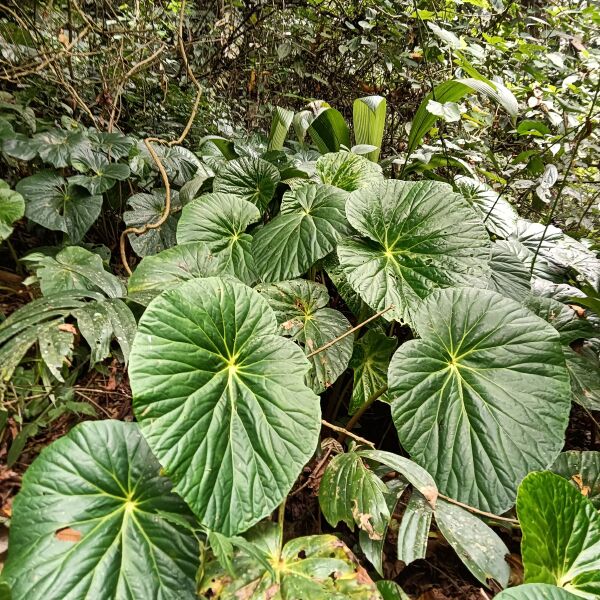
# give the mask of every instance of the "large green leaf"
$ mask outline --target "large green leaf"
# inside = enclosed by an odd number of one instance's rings
[[[25,202],[21,194],[10,189],[7,183],[0,179],[0,242],[8,238],[11,234],[13,230],[13,224],[24,216],[25,210]]]
[[[199,588],[200,597],[222,600],[343,600],[380,600],[380,596],[374,583],[345,544],[338,538],[332,535],[320,535],[301,537],[291,540],[280,549],[281,532],[273,523],[263,523],[247,535],[248,539],[236,538],[232,540],[240,548],[233,556],[232,567],[236,577],[232,578],[217,559],[207,562]]]
[[[476,209],[480,215],[487,229],[493,234],[501,238],[507,238],[514,232],[516,224],[518,218],[518,214],[509,202],[499,194],[489,187],[476,179],[464,176],[458,176],[454,179],[454,183],[458,190]]]
[[[33,136],[32,142],[37,148],[39,156],[44,162],[49,163],[56,168],[63,168],[69,165],[71,157],[71,153],[79,147],[83,141],[83,135],[79,132],[70,132],[56,128],[44,131]]]
[[[320,109],[318,114],[310,123],[307,130],[310,136],[322,154],[329,152],[338,152],[343,146],[347,149],[351,148],[350,134],[349,129],[343,117],[340,112],[330,107]]]
[[[379,184],[352,192],[347,199],[346,213],[351,225],[369,239],[349,239],[338,244],[338,255],[349,283],[372,309],[379,311],[394,305],[384,316],[389,320],[402,320],[410,324],[414,321],[420,301],[436,288],[457,285],[481,285],[489,276],[490,241],[481,221],[475,212],[460,195],[454,193],[449,185],[437,182],[410,182],[387,180]]]
[[[294,112],[281,107],[275,107],[273,113],[271,127],[269,135],[268,150],[282,150],[284,146],[284,142],[291,124],[294,116]]]
[[[382,171],[380,166],[361,156],[350,152],[338,152],[334,153],[328,153],[320,157],[316,162],[316,173],[319,179],[322,183],[334,186],[349,192],[369,186],[378,182],[383,179]]]
[[[69,598],[108,600],[143,598],[195,599],[195,574],[198,567],[198,543],[192,531],[193,520],[181,499],[171,492],[171,483],[160,475],[160,467],[141,435],[136,424],[116,421],[84,422],[45,449],[25,473],[21,491],[14,500],[10,531],[9,556],[1,576],[12,586],[13,597],[31,600],[62,600]]]
[[[169,146],[157,144],[153,144],[153,148],[162,164],[170,180],[177,185],[182,185],[194,178],[203,165],[199,158],[190,150],[182,146]],[[150,165],[152,169],[158,170],[156,163],[148,151],[144,143],[140,142],[139,147],[140,154],[144,161]]]
[[[334,250],[337,242],[349,229],[344,212],[347,193],[331,186],[308,184],[285,193],[281,205],[281,213],[254,235],[252,249],[256,268],[264,282],[273,282],[294,278],[306,272],[314,263]]]
[[[106,153],[109,157],[115,160],[128,156],[135,143],[133,139],[119,132],[104,132],[94,131],[89,134],[88,138],[94,150],[99,150]]]
[[[220,193],[215,193],[201,196],[184,207],[177,227],[177,240],[179,244],[191,242],[204,242],[222,263],[224,272],[231,273],[243,282],[251,286],[257,279],[251,249],[252,237],[244,232],[248,226],[260,219],[260,212],[255,205],[235,195]]]
[[[596,509],[600,509],[600,452],[588,451],[568,451],[560,454],[551,468],[552,471],[570,481],[572,485],[591,501]]]
[[[494,580],[504,587],[508,584],[510,569],[505,557],[509,554],[509,550],[499,536],[481,520],[466,510],[454,504],[439,499],[434,513],[436,522],[442,534],[454,549],[462,561],[478,580],[488,586],[489,578]]]
[[[354,351],[349,365],[353,370],[353,390],[349,408],[349,414],[353,414],[375,394],[387,385],[387,374],[391,356],[396,346],[396,340],[374,330],[370,330],[354,344]],[[382,401],[389,402],[387,392],[378,397]]]
[[[102,258],[97,254],[79,246],[69,246],[60,251],[54,256],[38,252],[27,255],[23,260],[34,267],[43,295],[72,290],[84,290],[101,292],[110,297],[117,298],[125,295],[125,286],[116,276],[104,269]]]
[[[530,278],[530,272],[519,256],[514,251],[510,244],[506,243],[503,239],[492,244],[492,253],[490,263],[491,270],[488,288],[512,299],[521,301],[530,294],[531,290]]]
[[[90,195],[85,189],[66,182],[64,178],[57,174],[49,171],[42,171],[36,174],[21,180],[15,188],[24,197],[26,204],[25,215],[32,221],[52,230],[58,230],[67,233],[72,243],[78,243],[98,217],[102,206],[102,195]]]
[[[422,304],[413,324],[421,338],[404,343],[395,354],[390,365],[389,380],[393,416],[402,446],[409,452],[412,458],[430,472],[443,493],[481,509],[501,514],[513,506],[519,481],[530,471],[546,467],[561,451],[570,408],[569,380],[557,332],[541,319],[514,301],[489,291],[456,288],[434,291]]]
[[[213,191],[226,193],[235,195],[257,206],[261,212],[264,212],[272,199],[280,179],[279,172],[275,166],[268,162],[259,158],[244,157],[227,162],[215,177],[213,184]]]
[[[152,449],[175,484],[175,490],[183,497],[205,526],[228,536],[243,531],[270,513],[287,494],[316,447],[320,426],[319,398],[303,383],[310,364],[294,343],[278,335],[275,314],[259,294],[235,280],[207,278],[187,282],[153,300],[141,318],[131,354],[129,372],[136,416]]]
[[[184,243],[165,250],[155,255],[144,257],[135,269],[128,282],[128,293],[129,297],[139,303],[146,305],[155,297],[165,290],[171,289],[187,280],[221,274],[227,270],[222,257],[214,254],[207,245],[201,242]]]
[[[536,472],[527,476],[518,489],[517,510],[523,535],[521,548],[526,583],[548,583],[562,587],[576,595],[592,600],[600,597],[600,515],[589,500],[563,478],[550,472]]]
[[[369,96],[356,99],[353,104],[353,117],[354,133],[356,144],[366,144],[375,146],[378,148],[370,152],[367,156],[371,161],[377,162],[381,149],[386,118],[386,99],[380,96]]]
[[[573,595],[562,588],[547,584],[526,584],[505,590],[495,597],[496,600],[577,600],[578,596]]]
[[[343,334],[351,328],[350,322],[339,311],[326,307],[329,301],[327,289],[324,285],[301,279],[260,286],[257,290],[265,297],[276,314],[280,333],[293,339],[302,345],[307,355]],[[351,336],[346,336],[330,348],[323,351],[309,359],[312,368],[307,377],[307,383],[316,393],[320,393],[332,385],[346,369],[352,354],[353,341]]]
[[[152,255],[175,245],[177,223],[179,216],[178,212],[181,208],[177,193],[171,190],[171,211],[165,222],[158,229],[151,229],[140,235],[134,234],[129,234],[129,240],[134,251],[141,257]],[[149,193],[138,193],[128,199],[127,204],[130,210],[122,214],[127,227],[141,227],[147,223],[156,223],[161,217],[165,208],[165,189],[156,189]]]
[[[356,526],[374,540],[382,540],[390,515],[386,500],[388,489],[381,479],[372,471],[365,466],[360,456],[354,452],[348,452],[334,457],[325,470],[319,488],[319,502],[321,510],[327,521],[334,527],[342,520],[351,530]]]
[[[101,194],[114,186],[115,182],[127,179],[130,175],[130,169],[126,164],[111,163],[105,155],[92,149],[88,144],[83,144],[74,150],[71,156],[71,162],[74,167],[83,174],[74,176],[68,179],[70,183],[82,186],[92,194]],[[91,171],[92,175],[86,174]]]

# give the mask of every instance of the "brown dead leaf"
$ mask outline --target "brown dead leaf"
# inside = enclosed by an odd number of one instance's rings
[[[431,507],[435,509],[437,499],[438,495],[438,489],[432,486],[426,486],[420,491],[430,505]]]
[[[72,333],[74,336],[78,333],[77,329],[71,324],[65,323],[58,325],[58,329],[61,331]]]
[[[368,513],[361,513],[358,508],[357,500],[353,500],[354,504],[352,511],[353,517],[359,528],[367,533],[370,539],[375,540],[381,540],[382,536],[374,530],[373,526],[370,521],[372,519],[372,515]]]
[[[75,543],[79,542],[82,536],[81,532],[71,528],[67,527],[56,531],[55,536],[58,540],[67,542],[71,542]]]
[[[522,584],[524,580],[524,568],[522,563],[521,556],[517,554],[507,554],[505,557],[506,562],[508,563],[510,567],[509,586],[513,587]]]
[[[584,485],[582,477],[580,474],[574,474],[571,478],[576,484],[580,491],[582,495],[588,497],[591,490],[590,486]]]
[[[265,600],[270,600],[275,597],[278,593],[280,588],[279,584],[274,583],[274,584],[267,589],[264,594]]]

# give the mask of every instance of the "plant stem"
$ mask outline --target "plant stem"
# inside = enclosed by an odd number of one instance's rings
[[[309,358],[327,349],[351,334],[363,327],[363,326],[376,319],[390,310],[394,309],[394,305],[391,305],[367,319],[326,344],[306,355],[308,359]]]
[[[349,421],[346,426],[346,430],[340,434],[338,438],[338,442],[342,443],[348,433],[359,420],[369,407],[380,397],[388,390],[388,386],[384,384],[384,386],[372,394],[367,400],[352,417]]]
[[[365,444],[375,449],[375,445],[374,443],[351,432],[341,427],[335,425],[323,419],[322,418],[321,423],[328,428],[339,433],[343,433],[345,436],[350,437],[361,443]]]
[[[438,497],[450,503],[458,506],[467,510],[472,513],[487,517],[498,521],[507,522],[516,525],[520,524],[519,520],[500,516],[495,514],[480,510],[476,508],[439,493],[438,492]]]

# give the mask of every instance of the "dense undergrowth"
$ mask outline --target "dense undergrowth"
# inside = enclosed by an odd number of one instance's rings
[[[402,4],[381,0],[340,9],[336,2],[202,6],[140,2],[118,6],[71,2],[0,8],[0,45],[6,89],[0,98],[0,280],[4,318],[0,325],[0,471],[3,529],[10,536],[0,579],[0,599],[129,598],[375,599],[493,598],[518,600],[600,598],[600,358],[600,261],[598,250],[599,11],[592,5],[460,2]]]

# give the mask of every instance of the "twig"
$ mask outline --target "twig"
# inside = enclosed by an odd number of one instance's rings
[[[452,504],[456,505],[469,511],[470,512],[484,516],[497,521],[507,522],[516,525],[520,524],[518,519],[514,519],[500,516],[495,514],[480,510],[476,508],[446,496],[438,492],[438,497]]]
[[[180,51],[189,76],[197,88],[197,94],[195,103],[190,115],[187,123],[182,133],[177,140],[167,142],[159,138],[146,138],[144,142],[160,173],[165,189],[165,206],[161,217],[155,223],[148,223],[141,227],[134,227],[126,228],[121,234],[119,243],[121,260],[124,267],[129,276],[132,273],[128,263],[126,253],[126,241],[128,234],[132,234],[141,235],[146,232],[153,229],[157,229],[166,221],[170,214],[171,208],[171,189],[166,171],[160,159],[152,146],[152,142],[164,144],[170,146],[181,144],[189,132],[195,118],[201,95],[202,90],[189,65],[183,42],[183,21],[185,12],[186,0],[182,0],[180,11],[179,25],[178,34]]]
[[[311,475],[307,477],[307,480],[298,488],[289,494],[289,496],[294,496],[307,487],[311,481],[315,478],[315,474],[318,474],[328,458],[332,451],[332,447],[328,447],[323,456],[314,468]]]
[[[112,133],[116,118],[115,119],[121,95],[122,95],[126,82],[137,72],[145,66],[151,63],[165,50],[166,46],[162,45],[152,54],[134,65],[123,77],[119,83],[115,92],[114,99],[108,126],[108,131]]]
[[[361,328],[365,325],[386,313],[394,308],[393,304],[370,317],[326,344],[306,355],[308,359],[309,358],[327,349],[343,339]]]
[[[347,436],[350,437],[359,442],[367,445],[375,449],[375,445],[374,443],[351,432],[343,428],[330,423],[322,418],[321,423],[330,429],[339,433],[343,433]]]
[[[127,228],[121,233],[120,240],[120,254],[122,263],[128,275],[133,274],[128,263],[126,253],[125,242],[129,233],[141,235],[150,230],[157,229],[162,226],[169,216],[171,207],[171,189],[166,171],[151,143],[153,141],[161,141],[156,138],[147,138],[143,140],[148,151],[158,167],[165,189],[165,205],[164,210],[160,218],[155,223],[147,223],[140,227],[131,227]]]

